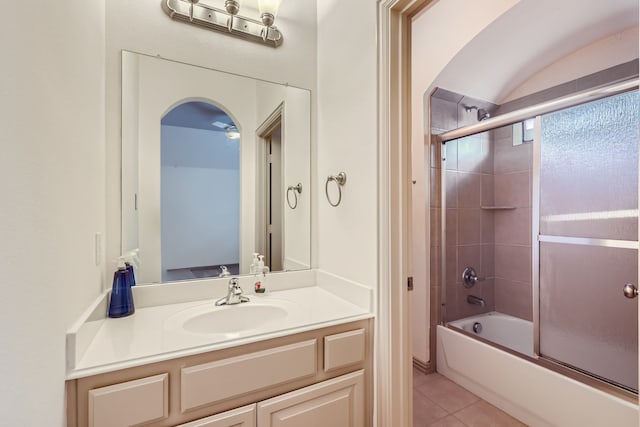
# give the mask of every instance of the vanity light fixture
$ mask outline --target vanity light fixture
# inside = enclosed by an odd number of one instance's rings
[[[283,39],[282,34],[274,24],[280,4],[282,0],[258,0],[258,5],[261,21],[239,15],[242,0],[224,0],[224,9],[217,8],[200,2],[200,0],[163,0],[162,5],[164,11],[173,19],[200,26],[236,37],[275,47],[281,46]]]
[[[262,22],[266,27],[272,27],[279,8],[280,4],[282,0],[258,0],[259,11]]]

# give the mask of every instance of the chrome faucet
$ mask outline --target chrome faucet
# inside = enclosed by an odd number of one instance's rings
[[[485,307],[485,302],[482,298],[472,295],[468,295],[467,297],[467,301],[468,303],[473,305],[477,305],[481,307]]]
[[[223,265],[219,267],[221,271],[218,277],[222,278],[229,277],[231,274],[228,270],[227,266]]]
[[[233,305],[250,301],[248,297],[242,295],[243,291],[239,284],[239,279],[234,277],[229,280],[228,288],[228,292],[226,297],[222,298],[215,302],[215,306],[228,305]]]

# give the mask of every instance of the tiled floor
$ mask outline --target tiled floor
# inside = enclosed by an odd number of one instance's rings
[[[491,405],[465,389],[437,373],[425,375],[414,369],[413,378],[414,395],[413,400],[414,411],[413,418],[415,427],[520,427],[525,425],[499,409]]]

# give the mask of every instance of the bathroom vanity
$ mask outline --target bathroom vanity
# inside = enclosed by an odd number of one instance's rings
[[[129,318],[105,319],[107,293],[67,333],[67,427],[156,426],[343,426],[362,427],[372,425],[372,289],[311,268],[311,91],[291,86],[138,53],[122,51],[122,254],[134,250],[144,258],[135,273],[139,285],[133,289],[136,312]],[[270,268],[266,296],[240,292],[233,302],[249,297],[250,302],[219,306],[214,303],[225,296],[229,279],[218,278],[217,265],[233,265],[243,290],[255,290],[255,281],[248,275],[253,250],[267,255],[266,261]],[[215,194],[225,202],[224,213],[217,208],[208,195]],[[267,206],[281,206],[275,214],[267,226]],[[170,115],[177,108],[193,108],[189,114]],[[179,117],[205,117],[197,125]],[[224,134],[230,127],[240,133],[234,138]],[[283,203],[296,190],[295,203]],[[282,182],[270,182],[271,176],[281,176]],[[198,212],[183,221],[184,212]]]
[[[372,368],[372,315],[365,310],[317,286],[271,292],[267,297],[252,296],[249,303],[217,308],[211,299],[141,308],[130,318],[103,320],[78,362],[67,374],[67,414],[69,427],[158,426],[220,427],[225,426],[321,426],[331,425],[367,426],[372,424]]]

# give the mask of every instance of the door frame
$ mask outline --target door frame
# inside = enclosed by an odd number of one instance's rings
[[[376,328],[376,425],[381,426],[412,426],[412,395],[411,306],[408,293],[407,281],[411,258],[410,224],[411,218],[411,190],[410,186],[411,162],[411,139],[410,52],[411,18],[434,0],[378,0],[378,203],[379,221],[378,230],[380,242],[378,250],[379,291],[377,297],[378,320]]]
[[[411,143],[409,131],[411,111],[410,81],[411,45],[411,17],[436,0],[377,0],[378,6],[378,159],[379,176],[378,181],[379,242],[378,257],[379,289],[377,297],[378,321],[376,325],[376,410],[375,417],[377,426],[412,426],[412,367],[410,308],[405,282],[409,272],[410,250],[409,228],[410,224],[411,195],[409,185],[411,165],[410,149]],[[640,254],[639,250],[638,278],[640,276]],[[640,337],[640,315],[638,319]],[[640,237],[640,221],[639,217],[639,241]]]
[[[267,245],[266,238],[267,216],[266,190],[264,188],[265,179],[267,168],[264,161],[266,157],[266,146],[267,140],[276,127],[281,126],[281,164],[284,164],[284,154],[283,148],[285,143],[284,128],[284,102],[277,106],[274,110],[263,122],[256,130],[256,134],[258,143],[256,153],[256,188],[264,191],[256,191],[256,205],[258,213],[256,219],[255,247],[257,252],[265,254]],[[282,253],[284,253],[284,228],[281,223],[282,237]],[[284,182],[284,167],[281,174],[281,182]]]

